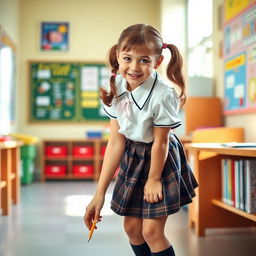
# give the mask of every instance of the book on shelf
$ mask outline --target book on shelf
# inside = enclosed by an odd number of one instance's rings
[[[238,208],[242,210],[244,210],[244,172],[243,174],[244,169],[243,164],[244,166],[244,160],[239,160],[239,171],[238,169],[239,175],[239,206]]]
[[[249,213],[255,213],[256,211],[256,160],[246,160],[246,184],[247,188],[246,193],[246,206],[245,210]]]
[[[243,159],[239,160],[229,159],[222,159],[221,161],[222,193],[222,201],[226,204],[250,213],[256,213],[256,159]]]
[[[234,175],[235,187],[234,191],[235,195],[235,199],[234,202],[235,200],[234,206],[237,208],[239,208],[239,200],[240,184],[240,178],[239,174],[240,162],[237,160],[235,160],[234,163]]]

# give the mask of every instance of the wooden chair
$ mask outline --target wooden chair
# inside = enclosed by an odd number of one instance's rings
[[[235,142],[244,142],[244,128],[238,127],[217,127],[219,128],[199,129],[194,131],[192,135],[192,143],[214,143]],[[199,160],[207,159],[207,158],[215,156],[217,154],[210,152],[205,152],[201,151],[199,155]]]
[[[204,127],[219,127],[223,125],[223,109],[221,101],[221,98],[215,97],[188,97],[185,106],[184,104],[185,112],[185,133],[186,135],[190,135],[197,129]]]

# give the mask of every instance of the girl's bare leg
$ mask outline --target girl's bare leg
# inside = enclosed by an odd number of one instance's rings
[[[124,220],[124,228],[129,238],[130,243],[134,253],[137,256],[151,256],[151,252],[149,247],[145,241],[142,234],[142,225],[143,219],[134,217],[125,217]]]
[[[160,252],[170,247],[170,243],[165,236],[164,231],[165,225],[167,218],[168,217],[159,217],[161,218],[149,219],[143,219],[142,228],[142,234],[145,240],[149,246],[151,250],[151,252]]]
[[[126,233],[129,238],[130,243],[134,245],[139,245],[144,243],[145,241],[142,234],[142,223],[143,219],[134,217],[125,216],[124,219],[124,228]]]

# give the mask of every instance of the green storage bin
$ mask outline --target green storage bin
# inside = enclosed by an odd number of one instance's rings
[[[22,159],[21,170],[21,183],[24,184],[28,184],[32,183],[34,176],[34,159]]]
[[[21,147],[21,158],[24,159],[28,159],[26,158],[33,159],[36,157],[36,146],[34,145],[24,145],[22,146]]]

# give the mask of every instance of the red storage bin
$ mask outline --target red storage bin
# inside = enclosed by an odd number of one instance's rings
[[[93,165],[74,165],[73,168],[73,172],[74,176],[87,177],[92,177],[93,173]]]
[[[106,145],[102,145],[101,148],[101,156],[104,156],[106,149],[107,146]]]
[[[66,165],[46,165],[45,170],[45,174],[49,176],[51,175],[54,176],[61,176],[61,177],[66,175],[66,171],[67,169]]]
[[[62,157],[67,155],[67,146],[56,145],[52,145],[50,146],[46,146],[46,155],[50,157]]]
[[[81,145],[83,146],[79,145],[78,147],[78,145],[73,147],[73,156],[78,157],[92,157],[93,155],[93,146],[89,145]]]

